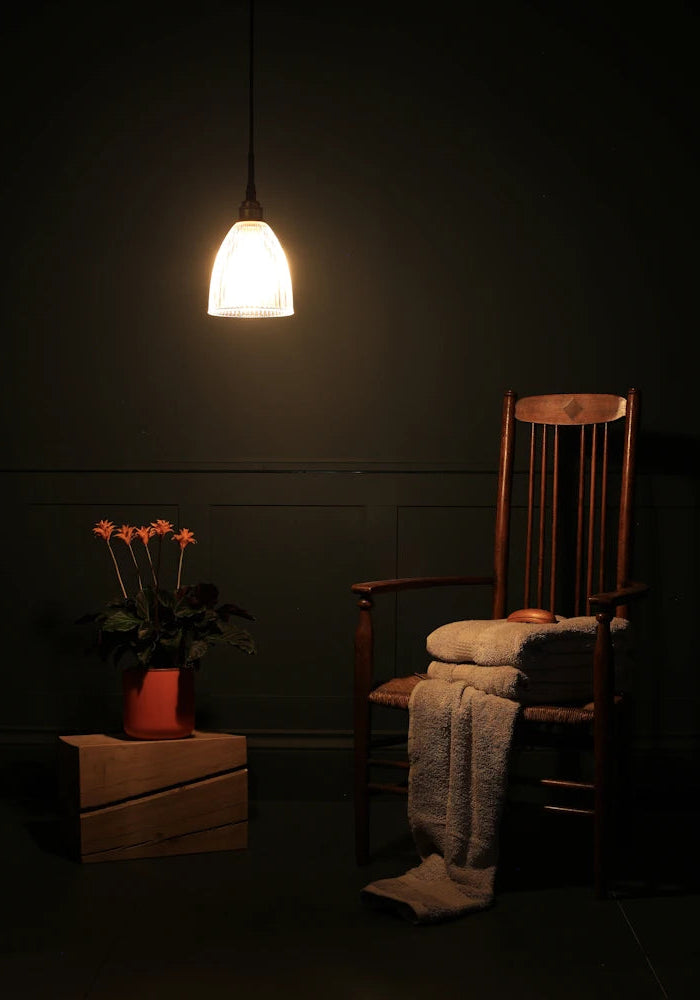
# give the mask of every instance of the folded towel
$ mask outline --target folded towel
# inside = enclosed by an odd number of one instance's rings
[[[427,670],[428,678],[437,678],[445,681],[460,680],[479,690],[501,697],[517,700],[522,699],[528,686],[528,678],[524,673],[511,666],[503,665],[486,667],[473,664],[455,664],[432,661]]]
[[[575,702],[590,702],[593,697],[592,659],[589,654],[585,664],[572,667],[555,662],[550,671],[535,671],[529,676],[519,669],[507,665],[483,666],[472,664],[455,664],[432,661],[427,669],[428,677],[446,680],[463,680],[479,690],[502,697],[513,699],[524,705],[541,704],[563,704]]]
[[[388,908],[416,924],[434,923],[487,907],[492,903],[498,851],[498,826],[505,796],[508,754],[518,707],[517,702],[477,690],[462,679],[450,681],[432,677],[415,686],[409,704],[408,746],[410,763],[408,809],[409,823],[422,862],[399,877],[378,880],[364,887],[360,896],[371,905]]]
[[[569,618],[560,617],[553,624],[510,622],[505,619],[457,621],[440,627],[427,636],[426,648],[430,656],[439,661],[458,664],[472,663],[484,666],[496,666],[507,665],[518,668],[531,677],[534,672],[563,667],[590,666],[597,633],[597,621],[592,615]],[[611,627],[614,649],[623,652],[629,647],[631,636],[629,621],[613,617]]]

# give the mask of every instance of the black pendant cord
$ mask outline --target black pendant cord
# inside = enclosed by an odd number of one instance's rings
[[[256,193],[254,179],[254,0],[249,0],[249,140],[248,163],[248,178],[246,194],[246,200],[256,201]]]
[[[241,205],[239,211],[239,218],[249,220],[262,220],[262,206],[258,203],[257,198],[254,177],[254,0],[249,0],[249,138],[248,161],[248,176],[245,201]]]

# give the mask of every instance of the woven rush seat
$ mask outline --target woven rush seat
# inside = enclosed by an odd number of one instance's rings
[[[547,704],[526,706],[523,707],[522,715],[525,720],[536,723],[548,723],[583,724],[592,723],[594,718],[594,706],[592,701],[580,706],[572,705],[551,705]],[[623,695],[615,695],[613,701],[613,706],[617,711],[623,703]]]
[[[536,705],[523,707],[522,716],[526,721],[539,723],[586,724],[592,722],[594,717],[593,704],[589,704],[582,706]]]
[[[522,716],[527,721],[541,723],[587,724],[592,722],[594,717],[593,702],[582,705],[523,705]],[[428,674],[413,674],[413,675],[394,678],[380,684],[372,690],[368,699],[375,704],[407,710],[411,693],[420,681],[428,679]],[[621,697],[616,695],[614,701],[616,708],[621,703]]]
[[[375,687],[369,694],[369,701],[376,704],[407,710],[411,693],[419,682],[428,678],[428,674],[412,674],[414,675],[393,678]]]

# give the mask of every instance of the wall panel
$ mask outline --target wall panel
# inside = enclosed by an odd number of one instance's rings
[[[162,516],[194,531],[198,542],[187,550],[185,579],[215,581],[223,599],[231,599],[254,612],[259,655],[249,658],[237,650],[214,649],[206,656],[197,679],[199,724],[203,728],[282,733],[349,732],[351,725],[352,651],[357,602],[350,591],[351,582],[401,575],[490,573],[495,474],[452,468],[277,467],[266,468],[194,469],[117,472],[5,472],[2,491],[3,557],[1,571],[6,610],[4,637],[4,697],[0,703],[0,727],[5,733],[102,731],[119,729],[121,700],[118,672],[98,660],[87,629],[73,623],[85,611],[96,609],[118,589],[107,551],[90,529],[99,518],[139,524]],[[695,740],[700,704],[694,681],[697,656],[693,609],[697,604],[698,500],[685,481],[659,475],[639,478],[635,573],[652,583],[652,592],[637,616],[641,644],[636,682],[638,738],[647,743]],[[490,590],[481,586],[377,597],[377,659],[382,674],[425,669],[424,635],[445,621],[490,615]],[[166,542],[163,569],[174,574],[177,545]]]

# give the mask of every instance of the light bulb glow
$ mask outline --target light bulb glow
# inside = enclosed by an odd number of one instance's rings
[[[209,295],[208,313],[215,316],[241,318],[261,318],[287,316],[294,313],[291,277],[285,253],[273,230],[263,220],[240,220],[229,230],[217,254],[212,271]]]

